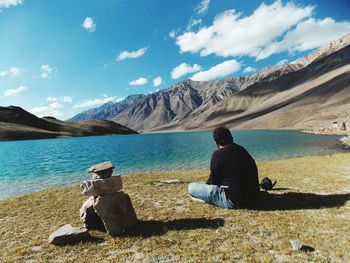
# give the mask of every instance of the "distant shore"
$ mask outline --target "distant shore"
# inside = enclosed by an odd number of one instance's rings
[[[334,130],[323,130],[315,129],[311,129],[309,130],[302,130],[303,133],[313,134],[322,135],[337,135],[344,136],[339,139],[344,145],[345,145],[350,147],[350,131],[348,130],[344,131]]]
[[[350,240],[350,231],[346,222],[349,218],[350,204],[349,173],[350,153],[344,153],[328,156],[313,156],[274,161],[258,162],[260,180],[266,176],[277,181],[276,190],[271,192],[262,202],[259,210],[225,210],[206,204],[194,202],[187,196],[187,186],[189,182],[206,180],[209,171],[164,171],[132,174],[123,178],[124,191],[129,194],[140,222],[121,237],[113,238],[102,232],[91,231],[92,239],[88,242],[76,244],[69,247],[69,253],[66,247],[59,248],[47,243],[47,238],[55,229],[67,223],[77,226],[82,226],[79,217],[79,209],[86,197],[82,196],[77,185],[66,188],[54,188],[0,201],[1,248],[0,255],[0,262],[44,261],[51,262],[68,260],[82,262],[113,261],[117,262],[134,261],[158,262],[163,261],[175,262],[194,261],[200,262],[217,261],[253,261],[257,259],[263,259],[267,262],[279,260],[292,262],[321,261],[325,259],[334,262],[350,262],[348,247]],[[315,252],[293,251],[289,241],[294,239],[299,239],[302,244]]]

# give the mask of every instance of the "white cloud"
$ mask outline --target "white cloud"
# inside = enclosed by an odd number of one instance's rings
[[[0,0],[0,8],[4,8],[3,7],[7,8],[11,6],[15,6],[23,3],[23,0]]]
[[[54,109],[61,108],[65,105],[60,104],[62,103],[55,102],[49,105],[49,106]]]
[[[278,67],[286,64],[289,62],[288,59],[284,59],[279,61],[276,63],[277,68]]]
[[[209,5],[211,0],[202,0],[195,9],[196,13],[199,15],[203,15],[208,11]]]
[[[299,52],[311,49],[320,47],[349,33],[350,33],[350,22],[337,22],[331,18],[328,18],[317,20],[313,18],[309,18],[309,19],[298,24],[295,29],[288,32],[281,41],[274,42],[261,51],[257,57],[258,60],[266,58],[275,53],[279,53],[287,50],[288,52],[292,53]]]
[[[72,102],[72,97],[68,96],[59,97],[55,97],[49,96],[48,98],[47,96],[47,101],[51,102],[55,102],[70,103]]]
[[[299,7],[292,2],[284,4],[280,1],[276,1],[270,5],[262,4],[249,16],[243,17],[243,13],[238,13],[234,10],[228,10],[217,16],[211,26],[202,28],[197,32],[187,32],[181,35],[176,38],[176,43],[179,47],[181,53],[185,52],[198,53],[202,56],[206,56],[213,54],[223,57],[249,55],[247,56],[257,57],[262,49],[271,44],[276,38],[281,36],[291,28],[304,19],[311,16],[314,6]]]
[[[202,23],[202,19],[193,19],[192,16],[188,22],[188,24],[186,30],[188,31],[190,30],[197,25],[200,25]]]
[[[111,97],[106,97],[94,99],[88,100],[84,100],[77,104],[73,106],[74,109],[79,108],[84,108],[98,106],[106,103],[112,101],[120,101],[120,98],[117,96],[109,96]]]
[[[57,117],[55,118],[62,116],[63,114],[62,112],[58,110],[51,107],[45,106],[40,106],[42,107],[37,107],[27,110],[31,113],[39,117],[50,116]]]
[[[153,79],[153,86],[156,87],[160,86],[162,83],[162,78],[161,77],[157,77]]]
[[[82,24],[82,27],[86,29],[86,30],[90,32],[94,32],[96,28],[96,23],[94,23],[93,19],[90,17],[86,17]]]
[[[9,70],[9,75],[12,77],[17,77],[21,75],[22,70],[18,68],[14,67],[11,67]]]
[[[243,71],[243,73],[249,73],[256,72],[256,68],[250,66],[246,67]]]
[[[178,35],[181,30],[180,28],[175,28],[177,29],[174,29],[168,33],[168,34],[170,38],[174,38]]]
[[[47,106],[41,106],[30,109],[29,112],[39,117],[48,116],[59,117],[64,115],[59,109],[64,107],[65,106],[61,103],[71,103],[73,99],[69,96],[60,97],[55,97],[49,96],[46,101],[53,102]]]
[[[195,64],[192,66],[186,63],[181,63],[181,64],[177,66],[172,70],[171,74],[171,78],[173,79],[177,79],[189,73],[192,73],[197,72],[201,70],[201,66],[197,64]]]
[[[39,77],[43,79],[48,79],[54,76],[55,76],[55,75],[57,71],[57,69],[50,66],[51,65],[44,64],[46,65],[41,65],[40,70],[41,73],[40,73]]]
[[[148,80],[146,78],[142,77],[141,77],[136,80],[131,81],[130,80],[129,85],[136,86],[144,85],[148,83]]]
[[[191,80],[198,81],[207,81],[222,77],[224,77],[240,70],[240,64],[235,60],[227,60],[213,67],[206,71],[202,71],[195,74],[191,77]]]
[[[27,90],[27,87],[23,86],[19,86],[18,88],[14,89],[6,89],[3,94],[4,94],[5,97],[15,96],[24,91]]]
[[[134,51],[130,51],[132,52],[127,51],[123,51],[118,55],[117,60],[121,61],[121,60],[133,58],[138,58],[144,55],[148,48],[146,47],[142,48],[138,49],[140,50]]]
[[[22,74],[23,70],[19,68],[15,67],[12,67],[7,70],[1,71],[0,73],[0,77],[8,76],[13,77],[18,77]]]

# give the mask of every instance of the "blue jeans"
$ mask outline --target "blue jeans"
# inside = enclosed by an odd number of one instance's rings
[[[188,187],[188,192],[192,197],[200,199],[208,203],[216,205],[220,207],[228,209],[232,209],[235,208],[233,202],[227,198],[225,193],[224,188],[221,187],[216,185],[209,185],[203,182],[193,182],[195,183],[190,183]]]

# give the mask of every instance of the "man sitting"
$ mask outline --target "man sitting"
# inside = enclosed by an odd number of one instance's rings
[[[213,154],[211,159],[210,170],[211,172],[207,183],[190,183],[188,187],[189,194],[194,198],[228,209],[247,207],[253,204],[257,199],[259,191],[259,184],[257,167],[255,161],[247,151],[241,146],[233,142],[233,138],[229,130],[223,127],[218,127],[213,132],[213,136],[218,148]]]

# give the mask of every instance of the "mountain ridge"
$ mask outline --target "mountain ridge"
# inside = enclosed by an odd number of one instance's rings
[[[7,107],[0,107],[0,141],[5,140],[16,140],[39,139],[49,138],[70,137],[95,136],[100,135],[123,134],[136,134],[137,132],[124,126],[114,122],[105,120],[95,120],[78,123],[62,121],[52,117],[46,117],[40,118],[16,106],[9,106]]]
[[[268,115],[273,119],[282,117],[271,116],[271,112],[276,112],[278,116],[285,113],[281,113],[273,103],[278,103],[277,95],[284,92],[288,90],[294,90],[290,93],[299,96],[298,92],[308,92],[308,85],[313,87],[316,78],[333,71],[335,81],[342,84],[342,89],[349,90],[347,70],[337,72],[333,70],[349,64],[350,58],[350,33],[342,38],[332,42],[313,52],[288,64],[267,67],[255,73],[245,77],[236,77],[210,81],[200,81],[184,80],[165,89],[139,98],[134,101],[115,115],[111,114],[105,117],[139,131],[159,131],[209,129],[217,125],[226,125],[230,127],[269,128],[307,128],[318,125],[316,121],[307,122],[306,113],[319,114],[319,108],[314,101],[315,111],[309,107],[308,112],[299,111],[295,113],[300,122],[289,126],[283,121],[279,123],[266,120],[265,127],[259,119],[263,116],[258,114],[259,105],[267,101],[271,103]],[[252,115],[258,118],[255,122],[249,119],[246,125],[238,120],[245,120],[253,111],[257,112]],[[333,110],[337,113],[333,121],[338,119],[339,113],[334,106],[332,109],[327,106],[329,110]],[[336,77],[340,74],[344,74],[341,83]],[[297,88],[304,83],[304,91]],[[328,80],[328,86],[332,87],[332,80]],[[322,99],[321,93],[316,93],[318,98]],[[321,118],[320,123],[326,121]],[[301,96],[301,100],[307,99]]]
[[[114,103],[110,101],[97,108],[95,108],[89,109],[80,113],[69,119],[67,120],[69,121],[78,122],[86,120],[99,120],[108,119],[116,115],[123,110],[132,104],[133,104],[138,100],[146,96],[147,95],[139,94],[132,94],[120,102]]]

